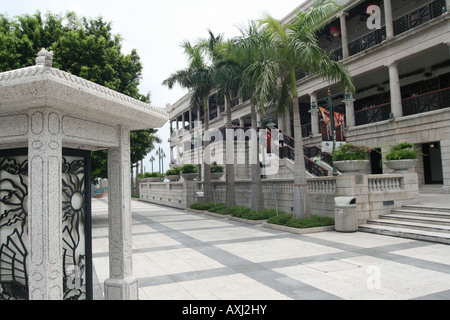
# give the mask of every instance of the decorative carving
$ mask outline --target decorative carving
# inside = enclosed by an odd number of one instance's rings
[[[28,215],[25,204],[28,192],[27,186],[28,160],[24,161],[12,158],[0,158],[0,203],[1,207],[0,224],[0,233],[5,241],[0,242],[0,300],[23,299],[28,299],[28,283],[26,263],[26,259],[28,255],[28,251],[25,244],[27,241],[27,234],[26,219]]]

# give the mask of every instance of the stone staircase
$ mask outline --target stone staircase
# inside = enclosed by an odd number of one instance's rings
[[[423,205],[409,205],[398,209],[392,210],[390,214],[386,215],[381,215],[378,219],[368,220],[366,224],[359,226],[359,231],[375,233],[406,238],[448,244],[450,244],[450,205],[447,207],[434,207]]]

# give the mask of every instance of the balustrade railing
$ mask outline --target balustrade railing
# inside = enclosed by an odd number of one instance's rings
[[[336,187],[336,181],[334,178],[330,179],[316,179],[312,178],[307,180],[307,191],[311,193],[336,193],[337,188]]]
[[[369,192],[380,191],[391,191],[402,190],[403,186],[403,177],[401,176],[379,176],[375,177],[368,177],[368,186]]]

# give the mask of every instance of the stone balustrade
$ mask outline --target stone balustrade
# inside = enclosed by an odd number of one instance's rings
[[[417,204],[419,196],[418,177],[416,173],[403,173],[401,174],[392,174],[374,175],[360,174],[307,178],[307,188],[311,214],[323,216],[334,217],[334,197],[347,196],[356,197],[358,217],[360,225],[368,219],[374,219],[406,204]],[[184,181],[172,183],[141,183],[141,189],[140,200],[185,209],[202,198],[198,198],[199,187],[197,181]],[[276,208],[287,213],[293,212],[293,179],[263,179],[262,185],[265,208]],[[252,181],[248,179],[236,180],[236,201],[239,206],[251,207],[251,193]],[[212,197],[213,201],[225,203],[227,191],[225,181],[221,180],[212,180],[212,187],[213,192]]]

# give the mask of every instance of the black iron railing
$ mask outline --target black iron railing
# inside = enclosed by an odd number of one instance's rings
[[[381,105],[375,106],[367,107],[363,109],[355,111],[355,120],[356,126],[372,123],[379,122],[379,121],[388,120],[391,112],[391,103],[386,103]]]
[[[394,21],[394,34],[397,35],[416,27],[424,23],[440,16],[447,11],[446,4],[446,0],[437,0],[429,3],[409,13]]]
[[[442,89],[408,98],[407,98],[402,101],[403,109],[403,115],[407,116],[408,115],[416,114],[445,108],[450,107],[450,87],[448,88]]]
[[[328,170],[325,168],[319,165],[313,161],[306,155],[304,155],[305,167],[306,170],[310,173],[316,176],[328,176]],[[279,147],[280,157],[281,158],[287,158],[295,162],[295,150],[291,147],[289,146]]]
[[[445,0],[435,0],[393,21],[394,29],[394,35],[396,36],[425,23],[440,16],[448,10]],[[386,28],[384,25],[383,27],[349,43],[349,55],[351,56],[377,45],[386,39]],[[343,59],[343,52],[342,47],[329,52],[331,60],[338,61]]]
[[[350,56],[351,56],[358,53],[370,48],[378,44],[379,44],[386,39],[386,29],[384,26],[380,29],[372,32],[354,41],[349,43],[349,52]]]

